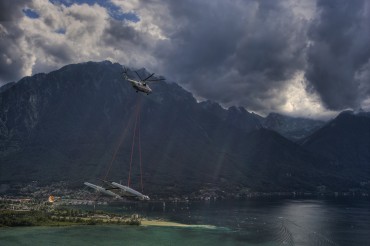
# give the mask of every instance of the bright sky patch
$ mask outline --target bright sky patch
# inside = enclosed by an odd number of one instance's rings
[[[38,13],[35,11],[31,9],[27,8],[28,9],[23,9],[23,13],[28,17],[32,19],[36,19],[40,17]]]
[[[62,28],[58,29],[55,31],[55,32],[59,34],[65,34],[66,32],[66,30]]]

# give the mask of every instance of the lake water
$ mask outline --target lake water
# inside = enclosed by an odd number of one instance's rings
[[[174,227],[103,226],[46,227],[6,228],[0,229],[0,245],[143,245],[237,245],[278,245],[327,246],[332,245],[353,246],[370,245],[370,201],[353,201],[293,200],[285,200],[269,201],[226,202],[169,203],[153,203],[106,206],[98,208],[124,214],[137,212],[150,218],[164,218],[176,222],[199,225],[212,225],[216,228],[200,227],[186,228]]]

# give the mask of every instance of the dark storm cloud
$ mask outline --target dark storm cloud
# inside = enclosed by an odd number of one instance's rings
[[[370,10],[369,1],[363,0],[356,0],[352,1],[342,0],[318,0],[317,5],[319,13],[316,20],[312,24],[309,31],[309,36],[313,43],[308,50],[308,68],[306,72],[306,76],[314,90],[318,92],[325,105],[330,109],[339,110],[347,108],[357,108],[361,106],[362,100],[369,96],[370,79],[368,75],[370,52]]]
[[[170,41],[157,50],[157,57],[161,57],[168,69],[167,74],[176,74],[178,80],[193,91],[199,96],[226,104],[236,104],[254,110],[277,109],[286,102],[283,91],[288,80],[299,70],[304,68],[304,55],[306,44],[306,37],[305,32],[307,24],[304,20],[296,17],[288,5],[284,5],[283,1],[252,1],[169,1],[168,6],[173,18],[172,22],[176,24],[175,30],[171,30],[168,34]]]
[[[144,45],[145,41],[145,37],[133,28],[133,27],[123,24],[123,22],[112,19],[111,21],[110,19],[108,26],[106,27],[102,36],[105,44],[110,46],[119,47],[126,44],[127,42],[133,44],[140,46]]]
[[[152,53],[154,52],[157,41],[157,37],[153,37],[147,30],[144,31],[136,28],[127,21],[117,20],[113,19],[109,19],[106,24],[102,35],[101,41],[103,46],[108,47],[113,47],[116,54],[120,54],[124,57],[119,57],[119,61],[123,64],[127,66],[140,67],[145,67],[150,70],[150,61],[154,61],[155,65],[157,63],[158,59],[152,57]]]
[[[29,43],[32,43],[32,46],[36,46],[37,47],[43,51],[45,56],[50,58],[54,60],[54,62],[58,63],[62,63],[66,64],[72,62],[73,53],[68,46],[62,43],[51,43],[47,40],[45,40],[42,36],[38,35],[35,35],[30,38],[27,38]]]
[[[113,18],[110,9],[101,5],[76,5],[72,4],[62,7],[45,2],[0,0],[0,83],[18,79],[27,74],[38,72],[48,72],[58,66],[85,60],[110,58],[130,66],[144,67],[179,83],[199,97],[216,101],[228,106],[234,105],[243,106],[250,110],[262,112],[289,110],[287,102],[297,97],[291,91],[304,96],[302,89],[297,89],[291,81],[304,74],[307,79],[307,89],[318,93],[327,107],[335,110],[349,107],[358,108],[370,95],[370,31],[369,24],[370,2],[365,0],[318,0],[315,13],[314,0],[217,0],[207,1],[189,0],[175,1],[169,0],[111,1],[118,14],[133,13],[137,18],[135,23],[128,18]],[[36,20],[26,17],[22,10],[26,8],[32,9],[34,4],[44,11],[36,11],[40,15]],[[298,105],[294,105],[290,108],[302,108]]]
[[[18,26],[17,20],[18,20],[24,15],[22,11],[25,8],[28,1],[14,0],[1,0],[0,3],[0,86],[3,82],[7,82],[13,80],[22,76],[22,68],[26,67],[27,62],[30,55],[23,53],[18,43],[23,37],[23,32]]]
[[[19,18],[23,15],[22,10],[26,5],[28,1],[26,0],[1,0],[0,3],[0,22],[4,22],[17,20]]]

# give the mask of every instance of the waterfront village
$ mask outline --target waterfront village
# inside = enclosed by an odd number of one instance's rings
[[[46,186],[41,186],[35,181],[25,185],[18,184],[16,185],[0,185],[0,227],[17,226],[53,226],[84,225],[107,224],[132,225],[140,225],[142,219],[139,215],[135,213],[128,215],[110,213],[95,209],[95,205],[107,205],[108,199],[104,197],[97,197],[97,194],[84,190],[66,188],[69,186],[64,182],[60,182]],[[86,205],[88,205],[83,208],[79,206]]]

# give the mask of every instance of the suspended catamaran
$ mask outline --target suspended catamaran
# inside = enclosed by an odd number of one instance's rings
[[[104,183],[103,187],[87,182],[83,184],[103,194],[111,196],[117,199],[126,198],[140,200],[150,200],[149,196],[143,194],[129,187],[130,183],[132,161],[132,157],[134,152],[135,139],[136,131],[138,131],[138,143],[140,158],[139,157],[140,163],[141,187],[143,191],[143,184],[141,168],[141,163],[140,130],[140,101],[138,100],[136,115],[136,118],[132,144],[131,153],[130,167],[127,186],[114,182],[110,182],[106,180],[110,171],[118,150],[122,142],[121,140],[118,147],[113,155],[110,165],[104,179],[98,179]],[[131,83],[136,92],[140,91],[148,94],[152,92],[152,91],[146,83],[149,82],[164,80],[164,78],[153,79],[154,72],[144,79],[141,78],[139,74],[135,71],[140,80],[136,80],[128,78],[128,71],[124,66],[124,70],[123,74],[125,79]]]
[[[150,200],[149,196],[143,194],[127,186],[122,185],[115,182],[111,182],[103,180],[102,180],[104,183],[106,187],[99,186],[88,182],[84,182],[84,185],[94,189],[98,192],[100,192],[107,195],[112,196],[117,199],[126,198],[130,198],[139,200],[143,201],[144,200]]]

